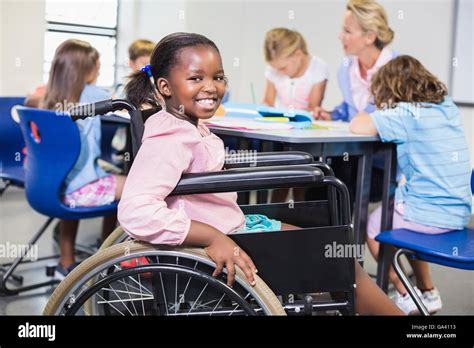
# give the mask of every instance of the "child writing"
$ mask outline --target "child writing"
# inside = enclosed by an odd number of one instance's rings
[[[201,35],[189,33],[174,33],[163,38],[154,49],[150,62],[151,79],[144,71],[135,73],[126,87],[127,98],[135,105],[145,109],[161,104],[163,109],[146,120],[142,144],[129,173],[118,210],[118,218],[125,231],[134,238],[156,244],[185,245],[203,247],[209,256],[217,265],[213,275],[218,276],[226,266],[229,286],[233,284],[236,265],[243,270],[250,284],[255,285],[254,274],[258,271],[250,257],[226,235],[241,230],[254,228],[255,216],[245,216],[236,203],[237,193],[224,193],[169,196],[184,173],[194,173],[218,171],[223,169],[225,153],[222,141],[200,121],[213,116],[224,96],[227,80],[225,76],[219,51],[212,41]],[[399,310],[356,263],[357,292],[361,292],[355,307],[363,313],[386,314],[401,314]],[[271,231],[295,227],[257,215],[262,220],[258,230]]]
[[[97,50],[85,41],[72,39],[64,42],[57,48],[52,64],[49,78],[45,93],[40,104],[40,108],[62,111],[77,103],[88,103],[110,98],[109,94],[95,85],[100,70],[99,54]],[[99,167],[97,160],[100,156],[101,122],[99,117],[91,117],[76,122],[80,134],[81,146],[80,153],[76,163],[66,178],[64,184],[64,203],[72,207],[83,206],[96,206],[109,204],[120,198],[125,176],[110,175]],[[75,266],[74,247],[79,221],[75,220],[61,220],[59,230],[60,261],[56,269],[56,275],[60,278],[64,278]],[[113,228],[113,223],[107,220],[115,220],[115,216],[104,218],[103,239]]]
[[[266,34],[264,45],[264,53],[265,59],[268,65],[265,71],[266,85],[264,96],[263,103],[272,106],[276,106],[292,109],[301,109],[312,111],[317,107],[321,106],[324,95],[328,73],[327,65],[323,60],[315,56],[310,56],[305,40],[299,32],[284,28],[275,28]]]
[[[399,168],[406,178],[406,183],[397,188],[395,196],[395,209],[393,219],[393,229],[403,228],[426,234],[444,233],[453,230],[463,229],[469,222],[471,210],[471,197],[470,182],[471,170],[467,145],[458,108],[447,95],[447,88],[417,60],[409,56],[400,56],[382,66],[373,79],[371,88],[378,110],[370,114],[360,113],[351,121],[350,128],[353,133],[379,135],[382,141],[396,143]],[[423,301],[429,311],[432,313],[442,309],[442,302],[438,291],[434,286],[426,262],[410,260]],[[390,270],[390,278],[398,291],[397,304],[405,313],[410,314],[417,312],[417,308],[393,270]],[[368,232],[368,247],[377,260],[379,245],[374,239],[380,231],[380,207],[369,217]]]
[[[263,103],[268,105],[286,108],[290,110],[301,109],[312,112],[321,106],[328,76],[327,64],[321,59],[315,56],[310,56],[305,40],[299,32],[285,28],[276,28],[267,32],[264,43],[264,56],[268,65],[265,70],[266,84]],[[272,191],[272,202],[285,202],[289,191],[288,189],[280,189]],[[296,200],[304,200],[305,189],[297,188],[292,191]]]

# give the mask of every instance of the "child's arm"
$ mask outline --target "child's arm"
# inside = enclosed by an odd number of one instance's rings
[[[378,132],[369,114],[365,112],[359,112],[351,121],[349,127],[350,131],[356,134],[372,135],[376,135],[379,133]]]
[[[325,91],[327,82],[327,80],[324,80],[314,85],[313,86],[310,92],[309,99],[309,103],[308,107],[309,111],[311,111],[315,108],[321,106]]]
[[[273,83],[271,82],[267,79],[266,82],[266,84],[264,96],[262,103],[267,105],[270,106],[274,106],[275,102],[276,94],[276,89]]]
[[[308,110],[313,113],[313,117],[317,120],[331,120],[331,116],[330,113],[323,109],[321,106],[325,91],[327,82],[327,80],[323,80],[313,86],[310,92]]]

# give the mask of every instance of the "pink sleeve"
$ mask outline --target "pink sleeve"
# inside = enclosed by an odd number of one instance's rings
[[[189,230],[191,221],[182,207],[175,209],[168,208],[165,198],[173,191],[184,171],[189,167],[192,157],[192,142],[186,141],[190,136],[189,132],[182,130],[175,133],[146,138],[142,144],[127,177],[126,182],[118,208],[118,219],[121,225],[128,234],[137,239],[146,241],[155,244],[165,244],[178,245],[183,243]]]

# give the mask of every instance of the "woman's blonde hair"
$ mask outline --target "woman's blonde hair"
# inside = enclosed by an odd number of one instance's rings
[[[446,86],[435,76],[431,73],[416,59],[408,55],[404,55],[396,58],[387,63],[379,69],[372,79],[371,86],[371,91],[374,97],[375,106],[380,109],[387,107],[395,107],[397,103],[401,102],[416,103],[433,103],[438,104],[443,101],[448,92]]]
[[[376,35],[375,46],[380,49],[382,49],[386,46],[391,43],[394,37],[394,33],[388,24],[388,17],[384,8],[378,3],[372,0],[348,0],[347,8],[355,17],[364,32],[373,31]]]
[[[266,62],[269,62],[277,58],[285,58],[290,56],[294,53],[299,49],[306,55],[309,55],[306,42],[303,37],[299,32],[285,28],[276,28],[271,30],[266,34],[264,44],[264,54]]]

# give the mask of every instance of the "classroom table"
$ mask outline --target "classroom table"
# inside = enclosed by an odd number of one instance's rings
[[[260,130],[244,130],[209,126],[212,132],[218,136],[235,138],[243,141],[238,146],[246,147],[245,141],[256,140],[272,143],[284,143],[288,150],[307,152],[325,162],[328,157],[357,157],[357,181],[355,195],[353,224],[355,243],[364,245],[366,238],[366,229],[367,225],[371,175],[373,154],[377,152],[382,154],[385,160],[383,188],[381,231],[391,229],[393,212],[393,200],[390,196],[390,192],[394,192],[396,184],[396,154],[395,145],[391,143],[382,143],[378,136],[369,136],[352,134],[348,128],[348,123],[338,122],[321,123],[319,124],[327,124],[329,129],[324,127],[317,129]],[[388,286],[388,269],[390,264],[392,253],[388,250],[381,248],[377,273],[377,284],[386,291]]]

